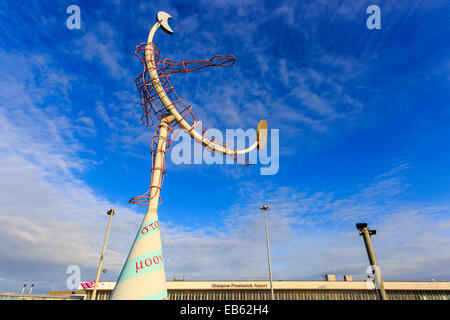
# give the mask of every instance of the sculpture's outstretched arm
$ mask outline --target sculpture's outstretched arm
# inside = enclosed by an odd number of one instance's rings
[[[162,66],[163,70],[167,73],[185,73],[193,71],[202,69],[207,67],[220,66],[230,66],[234,64],[236,60],[233,55],[217,55],[210,59],[206,60],[196,60],[180,61],[176,61],[168,59],[164,59],[162,62]]]

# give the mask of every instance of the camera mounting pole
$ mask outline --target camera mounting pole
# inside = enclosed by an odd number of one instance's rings
[[[363,236],[364,241],[370,264],[371,264],[372,271],[375,277],[375,283],[376,287],[380,300],[388,300],[384,287],[383,280],[381,276],[380,270],[378,266],[371,240],[371,235],[376,234],[376,230],[369,230],[366,223],[356,223],[356,228],[360,231],[359,235]]]

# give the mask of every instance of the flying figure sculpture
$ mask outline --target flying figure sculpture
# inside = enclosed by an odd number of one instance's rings
[[[220,153],[230,157],[245,166],[249,164],[245,155],[256,148],[263,149],[267,139],[267,121],[261,120],[258,125],[255,142],[248,148],[243,150],[237,150],[229,147],[225,144],[220,144],[209,138],[206,132],[201,126],[191,111],[191,106],[187,106],[177,94],[170,82],[170,75],[176,73],[185,73],[211,66],[229,66],[235,63],[235,57],[231,55],[220,55],[208,60],[176,61],[168,59],[159,60],[159,51],[153,43],[155,32],[160,28],[168,34],[174,33],[167,22],[171,17],[168,13],[161,11],[157,13],[156,22],[149,32],[148,41],[137,46],[136,54],[142,62],[144,67],[144,72],[136,78],[136,85],[139,91],[141,104],[143,108],[143,125],[150,127],[154,124],[152,115],[158,119],[159,123],[155,130],[152,143],[152,154],[151,185],[146,194],[134,198],[129,201],[138,204],[149,205],[147,211],[122,270],[110,299],[117,300],[135,300],[139,299],[156,300],[167,300],[167,294],[164,264],[157,211],[160,200],[160,194],[165,168],[165,154],[173,140],[168,138],[170,133],[175,134],[173,129],[177,125],[193,138],[211,151]]]

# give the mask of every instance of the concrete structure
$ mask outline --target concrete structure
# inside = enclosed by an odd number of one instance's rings
[[[344,281],[352,281],[352,276],[350,275],[344,275]]]
[[[270,281],[167,281],[168,296],[169,300],[271,300]],[[338,281],[273,281],[273,285],[275,300],[378,300],[377,294],[371,282],[361,281]],[[389,300],[450,300],[450,282],[396,282],[384,281],[385,289]],[[102,300],[109,299],[116,282],[104,282],[98,287],[97,299]],[[89,300],[94,289],[86,286],[76,292],[76,295],[84,294]],[[56,291],[52,293],[58,295],[71,294],[71,292]],[[333,279],[331,274],[328,279]]]
[[[337,279],[336,280],[336,275],[332,274],[328,274],[326,275],[325,276],[325,280],[328,281],[336,281]]]

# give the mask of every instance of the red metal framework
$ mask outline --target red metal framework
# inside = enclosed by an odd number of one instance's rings
[[[160,51],[153,43],[141,43],[136,49],[135,54],[141,61],[144,67],[144,71],[136,78],[135,83],[140,95],[140,102],[143,109],[143,114],[141,118],[144,126],[151,127],[155,124],[154,117],[159,120],[160,124],[163,118],[167,118],[169,114],[166,108],[161,101],[153,85],[151,77],[148,70],[148,63],[155,67],[160,83],[165,93],[170,100],[170,107],[173,106],[186,122],[190,123],[193,130],[198,129],[204,137],[222,146],[227,147],[225,143],[215,141],[209,137],[192,112],[192,106],[185,104],[182,99],[178,96],[170,82],[170,75],[176,73],[185,73],[201,69],[206,67],[217,66],[225,67],[233,65],[237,59],[232,55],[219,55],[207,60],[174,61],[166,58],[162,60],[159,59]],[[147,205],[151,198],[153,188],[161,189],[163,179],[165,171],[164,160],[162,168],[154,168],[154,158],[157,151],[162,151],[157,149],[158,141],[160,137],[160,125],[157,125],[152,142],[152,177],[155,170],[162,170],[161,179],[157,185],[151,185],[149,189],[144,195],[132,198],[129,202],[143,205]],[[182,120],[169,122],[168,135],[165,139],[165,151],[166,153],[176,136],[173,128]],[[243,166],[249,166],[248,157],[244,155],[226,154]],[[146,50],[152,50],[154,61],[146,61]]]

